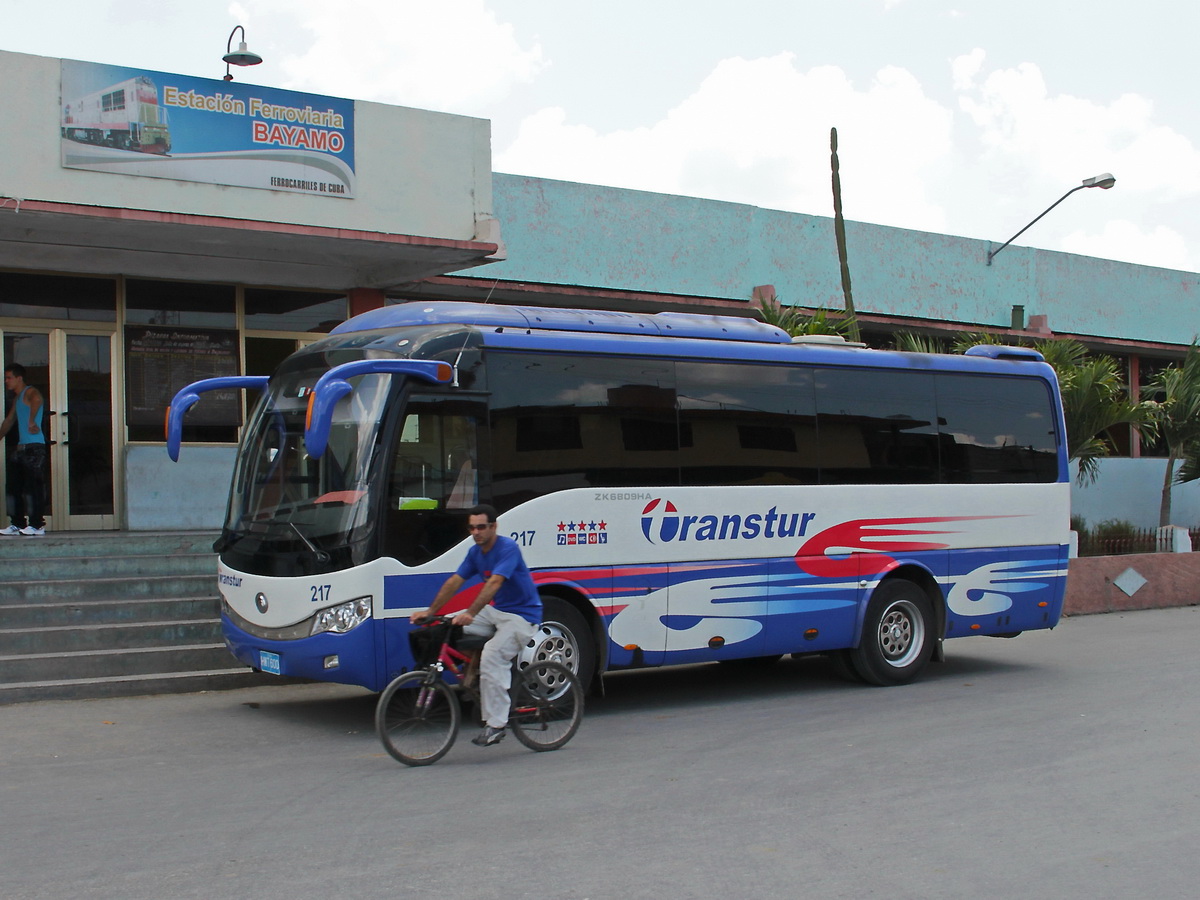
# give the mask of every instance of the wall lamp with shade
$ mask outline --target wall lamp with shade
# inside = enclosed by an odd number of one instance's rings
[[[246,66],[260,65],[263,61],[261,56],[248,49],[243,26],[237,25],[231,31],[227,43],[227,52],[222,59],[227,63],[224,81],[232,81],[233,77],[229,69],[229,65]],[[240,29],[242,39],[239,43],[237,51],[232,50],[233,37]]]
[[[1116,179],[1111,173],[1104,173],[1083,180],[1081,184],[1066,192],[1063,196],[1034,219],[1002,245],[988,253],[986,265],[990,266],[995,255],[996,255],[1043,217],[1061,203],[1069,196],[1075,192],[1087,188],[1100,188],[1106,190],[1114,186]]]

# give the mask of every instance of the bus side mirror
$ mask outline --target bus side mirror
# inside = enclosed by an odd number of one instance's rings
[[[453,380],[454,368],[448,363],[430,360],[384,359],[366,359],[341,364],[325,372],[315,384],[309,397],[305,426],[305,450],[314,459],[322,457],[327,447],[332,423],[333,410],[339,400],[354,390],[346,379],[367,374],[395,374],[411,376],[430,383],[449,383]]]
[[[165,423],[165,435],[168,453],[172,461],[178,461],[184,417],[186,413],[200,398],[200,394],[211,390],[246,389],[264,390],[269,380],[269,376],[229,376],[206,379],[195,382],[179,390],[166,410]]]

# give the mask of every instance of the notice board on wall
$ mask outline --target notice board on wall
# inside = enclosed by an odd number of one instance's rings
[[[237,330],[187,328],[168,326],[125,326],[125,343],[126,421],[128,425],[162,425],[165,412],[176,392],[191,383],[202,379],[240,374]],[[207,393],[186,415],[189,425],[238,425],[241,421],[240,390],[222,390]]]

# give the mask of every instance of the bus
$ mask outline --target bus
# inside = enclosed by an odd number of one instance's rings
[[[500,511],[500,530],[519,544],[544,600],[545,621],[518,661],[563,660],[595,689],[604,673],[640,667],[824,653],[847,676],[880,686],[910,682],[942,651],[943,639],[1054,628],[1061,616],[1068,562],[1069,476],[1061,405],[1054,370],[1029,348],[983,345],[956,356],[871,349],[836,337],[795,338],[755,319],[666,312],[651,314],[434,302],[385,306],[350,319],[286,359],[272,376],[205,379],[178,392],[167,416],[167,451],[178,459],[186,412],[206,391],[259,390],[240,442],[223,530],[217,542],[223,634],[234,657],[261,672],[359,685],[377,691],[413,665],[409,615],[424,607],[467,552],[466,511],[485,502]],[[467,606],[481,585],[469,582],[447,611]]]

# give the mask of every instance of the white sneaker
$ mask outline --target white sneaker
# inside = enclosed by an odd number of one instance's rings
[[[45,532],[44,527],[34,527],[30,525],[19,530],[19,534],[27,536],[44,536]]]
[[[0,529],[0,535],[17,535],[21,533],[21,529],[11,523],[7,528]]]

